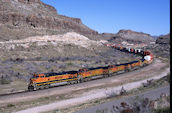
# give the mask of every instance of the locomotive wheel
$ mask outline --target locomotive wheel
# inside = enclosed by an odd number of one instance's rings
[[[45,88],[45,86],[40,86],[40,88],[41,90]]]
[[[148,64],[146,64],[144,62],[143,67],[144,67]]]
[[[74,81],[74,84],[77,84],[77,81]]]
[[[129,72],[131,70],[127,69],[126,68],[126,72]]]
[[[69,84],[75,84],[77,82],[75,81],[70,81]]]
[[[33,86],[29,86],[28,89],[28,91],[33,91],[34,89],[34,87]]]
[[[104,74],[103,77],[106,78],[110,75],[107,74]]]
[[[34,87],[34,91],[38,90],[39,89],[36,85],[36,87]]]
[[[90,81],[91,80],[90,76],[88,79],[87,77],[87,81]]]
[[[140,67],[143,67],[143,63],[142,64],[141,62]]]
[[[47,89],[49,88],[49,85],[45,85],[44,88]]]
[[[83,79],[82,75],[78,75],[78,77],[76,78],[78,78],[77,82],[80,83],[84,82],[83,81]]]
[[[72,84],[76,84],[77,82],[76,81],[72,81]]]
[[[85,77],[84,82],[88,81],[88,78],[86,78]]]
[[[70,85],[71,83],[71,81],[68,81],[66,85]]]

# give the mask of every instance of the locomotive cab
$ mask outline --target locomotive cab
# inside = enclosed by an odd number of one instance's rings
[[[34,74],[31,79],[35,79],[40,77],[39,76],[38,74]]]
[[[29,91],[33,91],[34,89],[35,83],[37,78],[39,78],[38,74],[33,74],[32,78],[30,80],[30,84],[29,82],[28,89]]]
[[[41,78],[45,77],[44,74],[34,74],[31,79],[32,82],[35,82]]]
[[[33,74],[32,79],[31,77],[30,82],[28,86],[28,90],[31,91],[35,90],[36,84],[38,82],[42,81],[45,77],[45,75],[43,74]]]

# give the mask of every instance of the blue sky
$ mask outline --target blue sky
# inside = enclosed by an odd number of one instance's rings
[[[59,14],[67,16],[72,17],[80,18],[84,24],[100,33],[106,32],[111,33],[116,33],[121,29],[130,29],[135,31],[147,33],[153,35],[159,35],[166,34],[170,32],[170,0],[40,0],[45,3],[55,7],[57,10]]]

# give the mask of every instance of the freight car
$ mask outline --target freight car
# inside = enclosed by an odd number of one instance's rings
[[[134,70],[149,64],[152,63],[153,59],[153,54],[149,51],[144,51],[140,49],[136,49],[123,47],[120,45],[109,44],[105,45],[116,49],[121,51],[135,54],[143,56],[142,57],[142,59],[130,62],[129,63],[119,64],[110,65],[102,67],[90,68],[79,69],[78,71],[70,71],[59,73],[50,73],[34,74],[32,78],[30,80],[30,84],[29,82],[28,89],[29,91],[41,89],[48,88],[52,86],[56,86],[66,84],[72,84],[79,83],[87,81],[98,78],[102,78],[109,77],[109,76],[125,72],[130,72],[128,71]]]

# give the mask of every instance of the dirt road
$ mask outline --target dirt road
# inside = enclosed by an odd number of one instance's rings
[[[169,68],[165,68],[166,64],[161,62],[160,60],[155,60],[154,63],[146,67],[136,71],[123,74],[122,74],[119,76],[115,76],[104,79],[101,79],[74,85],[68,86],[59,87],[46,90],[38,91],[37,95],[34,95],[38,98],[39,97],[56,94],[64,94],[64,95],[68,93],[69,95],[69,92],[72,97],[72,98],[59,101],[49,104],[27,109],[22,111],[17,112],[20,113],[30,113],[30,112],[34,113],[52,110],[57,109],[65,108],[66,106],[68,107],[79,104],[87,102],[94,99],[104,98],[107,96],[105,92],[111,91],[112,90],[117,92],[121,89],[122,85],[125,89],[130,90],[134,88],[136,88],[142,85],[142,83],[143,83],[150,79],[158,79],[164,76],[166,76],[170,69]],[[79,90],[84,90],[78,94],[72,93],[72,91],[76,91]],[[40,94],[40,92],[46,92],[48,91],[49,93]],[[31,97],[26,95],[25,94],[25,98]],[[19,100],[22,98],[24,99],[24,97],[18,98]],[[16,98],[15,98],[12,100],[16,100]],[[32,98],[30,99],[33,99],[33,95]],[[87,89],[90,88],[89,90]]]

